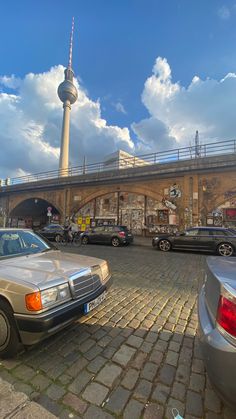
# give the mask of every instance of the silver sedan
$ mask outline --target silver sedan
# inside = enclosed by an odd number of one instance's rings
[[[80,316],[89,312],[104,300],[108,288],[111,282],[111,276],[107,262],[101,259],[72,254],[61,253],[57,248],[30,230],[16,229],[0,229],[0,357],[13,356],[17,351],[19,344],[31,345],[40,341],[61,329]]]
[[[207,260],[207,265],[205,278],[205,282],[201,290],[199,297],[198,311],[199,323],[199,331],[200,341],[207,371],[210,379],[213,385],[223,400],[232,407],[236,408],[236,382],[235,378],[236,368],[236,260],[233,258],[228,258],[220,259],[216,257],[209,257]]]

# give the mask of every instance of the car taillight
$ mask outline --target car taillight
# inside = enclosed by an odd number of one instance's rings
[[[221,294],[220,299],[218,305],[217,319],[217,323],[228,333],[232,336],[236,338],[236,300],[233,296],[228,298],[222,295]]]
[[[125,236],[125,232],[123,231],[121,231],[117,234],[119,234],[119,236],[124,238]]]

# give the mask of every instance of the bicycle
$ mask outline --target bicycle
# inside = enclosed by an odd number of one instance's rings
[[[81,237],[81,233],[79,232],[73,232],[70,234],[69,235],[68,231],[64,231],[63,235],[62,235],[58,241],[59,244],[64,245],[70,245],[81,246],[82,242]]]
[[[81,246],[82,244],[81,236],[81,232],[75,232],[73,233],[72,234],[72,244],[74,244],[76,246]]]

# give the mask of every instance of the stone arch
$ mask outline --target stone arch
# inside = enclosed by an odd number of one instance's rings
[[[114,188],[110,190],[108,188],[97,191],[90,194],[79,203],[79,205],[75,206],[72,208],[72,212],[74,212],[78,211],[84,207],[87,204],[96,198],[98,198],[108,194],[118,192],[122,193],[123,192],[127,193],[143,195],[156,200],[162,200],[163,196],[159,193],[154,191],[147,188],[135,186],[133,187],[125,187],[125,184],[124,186],[117,188],[114,191]]]
[[[212,204],[211,207],[209,208],[209,212],[211,212],[213,211],[220,206],[224,205],[225,203],[231,199],[235,199],[236,201],[236,190],[232,190],[227,192],[228,196],[225,193],[220,195],[219,196],[216,200],[214,206]]]
[[[49,201],[45,199],[39,198],[37,196],[28,198],[22,200],[12,208],[10,209],[9,216],[9,225],[13,227],[26,227],[35,228],[43,226],[51,222],[52,221],[56,222],[60,222],[61,214],[59,210]],[[50,207],[50,211],[47,209]]]
[[[16,197],[11,201],[9,203],[9,216],[11,216],[11,213],[20,205],[26,201],[30,199],[34,199],[42,200],[48,202],[48,204],[56,208],[56,209],[61,215],[63,214],[63,210],[54,199],[47,199],[47,196],[46,198],[45,194],[36,193],[34,194],[30,194],[30,196],[20,196]]]

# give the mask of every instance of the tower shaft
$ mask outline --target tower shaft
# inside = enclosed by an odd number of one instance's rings
[[[64,102],[63,106],[64,110],[63,115],[62,130],[61,137],[60,158],[59,169],[61,177],[62,176],[67,176],[68,174],[69,160],[69,149],[70,127],[70,114],[71,106],[69,101],[68,100]]]

